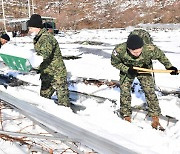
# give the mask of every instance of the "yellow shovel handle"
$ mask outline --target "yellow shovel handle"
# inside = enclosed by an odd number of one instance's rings
[[[155,69],[149,69],[137,67],[133,67],[133,69],[140,71],[142,71],[137,73],[152,73],[150,72],[159,73],[170,73],[175,70],[169,70]],[[180,70],[178,70],[178,73],[180,73]]]

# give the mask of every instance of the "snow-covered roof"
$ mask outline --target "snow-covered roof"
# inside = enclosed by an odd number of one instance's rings
[[[26,22],[31,18],[20,18],[16,19],[7,19],[7,20],[9,24],[14,23],[19,23]],[[42,20],[47,20],[47,19],[51,20],[55,20],[57,18],[50,17],[46,17],[42,16],[42,18],[41,16]]]
[[[13,23],[26,22],[30,19],[28,18],[21,18],[17,19],[12,19],[8,20],[8,23]]]

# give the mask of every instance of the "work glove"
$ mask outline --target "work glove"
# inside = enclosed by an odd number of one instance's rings
[[[174,75],[178,75],[179,73],[178,74],[178,69],[176,67],[172,66],[169,68],[166,69],[169,70],[174,70],[169,74]]]
[[[129,66],[128,73],[129,74],[133,77],[134,77],[138,75],[138,71],[134,69],[133,69],[132,65],[130,68]]]

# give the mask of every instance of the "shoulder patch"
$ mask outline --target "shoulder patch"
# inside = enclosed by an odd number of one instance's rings
[[[126,51],[126,43],[120,43],[122,44],[118,44],[114,49],[112,53],[113,55],[117,56],[118,55],[122,55],[120,56],[124,55],[124,54]]]
[[[117,56],[118,53],[117,52],[115,48],[112,53],[113,55]]]

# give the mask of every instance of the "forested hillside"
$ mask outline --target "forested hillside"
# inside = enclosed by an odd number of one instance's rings
[[[124,27],[136,25],[140,23],[180,23],[180,16],[179,12],[180,8],[180,0],[35,0],[30,2],[33,7],[31,5],[31,13],[33,12],[41,14],[43,16],[48,16],[55,17],[56,19],[57,28],[64,29],[100,28],[111,28]],[[5,15],[8,19],[13,17],[17,18],[28,17],[28,0],[4,0]],[[1,19],[2,17],[2,11],[1,13]]]

